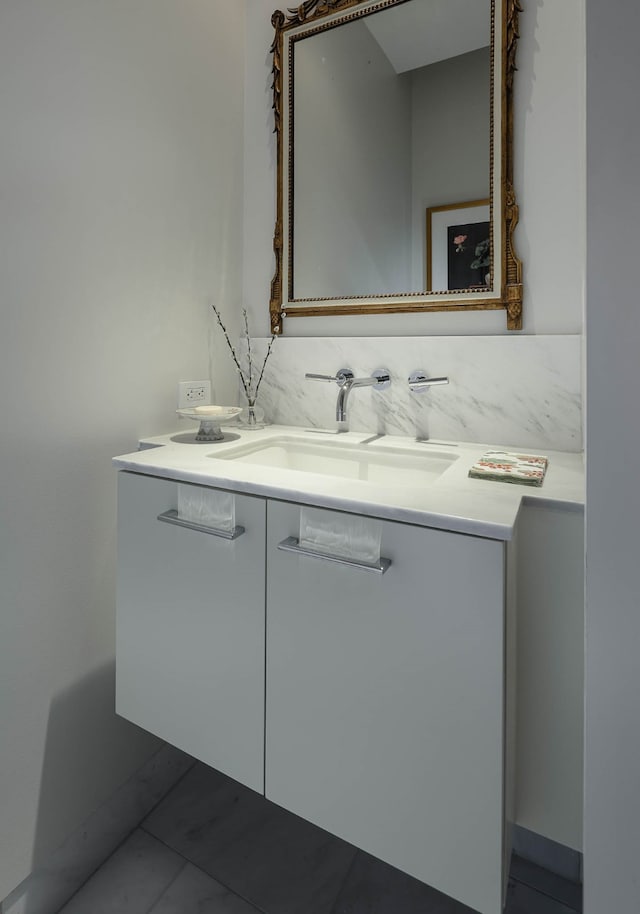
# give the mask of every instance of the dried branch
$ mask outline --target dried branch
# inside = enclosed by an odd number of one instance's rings
[[[262,380],[267,361],[270,355],[273,344],[276,338],[276,336],[272,334],[262,367],[256,387],[255,392],[255,396],[257,400],[258,391]]]
[[[249,332],[247,309],[243,309],[243,313],[247,342],[249,370],[247,379],[242,368],[225,326],[218,310],[214,304],[211,305],[219,325],[223,332],[233,360],[236,366],[247,400],[251,403],[257,399],[258,392],[264,373],[267,361],[269,358],[276,336],[272,334],[269,344],[262,366],[255,389],[252,395],[251,391],[253,376],[253,369],[251,343]]]
[[[247,342],[248,357],[249,375],[247,384],[249,389],[251,388],[252,380],[253,376],[252,365],[251,342],[248,324],[248,315],[245,307],[243,311],[246,338]]]
[[[242,369],[233,346],[230,340],[227,330],[215,305],[212,303],[212,308],[216,316],[219,325],[223,332],[229,348],[231,355],[239,373],[241,382],[248,400],[250,396]]]

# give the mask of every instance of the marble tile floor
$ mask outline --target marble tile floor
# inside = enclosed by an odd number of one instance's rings
[[[193,766],[122,844],[63,907],[58,914],[475,914],[472,910],[276,806],[219,773],[199,763]],[[531,864],[514,858],[506,914],[575,914],[581,910],[580,888]]]

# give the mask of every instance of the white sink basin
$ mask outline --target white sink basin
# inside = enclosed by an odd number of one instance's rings
[[[422,486],[435,480],[456,460],[458,455],[445,451],[432,451],[420,453],[413,448],[387,447],[337,440],[327,441],[309,440],[291,436],[279,436],[270,439],[241,445],[219,454],[209,455],[219,459],[295,471],[320,474],[384,485],[408,487]]]

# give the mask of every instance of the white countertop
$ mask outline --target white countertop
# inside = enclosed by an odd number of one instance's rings
[[[500,445],[412,439],[351,432],[338,435],[340,442],[375,443],[376,449],[404,447],[416,453],[455,453],[459,457],[438,478],[420,488],[389,484],[385,485],[321,474],[256,465],[215,457],[243,443],[285,436],[328,441],[337,439],[335,431],[272,425],[262,430],[247,431],[233,426],[223,427],[223,432],[234,439],[222,442],[194,443],[195,429],[141,440],[139,451],[114,458],[114,466],[120,470],[211,486],[233,491],[323,507],[501,540],[511,538],[522,501],[551,504],[578,509],[584,504],[584,468],[582,454],[524,448],[527,454],[542,454],[550,459],[543,485],[539,488],[508,483],[467,478],[469,469],[488,449],[519,450]]]

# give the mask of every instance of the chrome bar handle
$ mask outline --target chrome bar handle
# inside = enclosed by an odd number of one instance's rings
[[[228,540],[234,540],[245,533],[245,527],[237,525],[231,530],[223,530],[188,520],[180,517],[176,509],[172,509],[162,514],[158,515],[157,519],[162,522],[208,534]]]
[[[390,559],[384,558],[380,558],[379,562],[375,564],[370,564],[353,559],[349,559],[344,557],[325,553],[307,548],[300,545],[298,539],[294,537],[288,537],[277,545],[278,551],[279,550],[309,557],[347,566],[358,570],[372,572],[379,574],[384,574],[392,564]]]
[[[305,373],[305,379],[316,380],[326,382],[335,382],[341,387],[348,381],[354,378],[353,372],[349,368],[344,368],[339,370],[335,376],[313,373]]]
[[[412,372],[408,379],[409,386],[412,391],[420,392],[432,386],[444,385],[449,384],[449,378],[445,377],[429,378],[423,370],[417,370]]]

